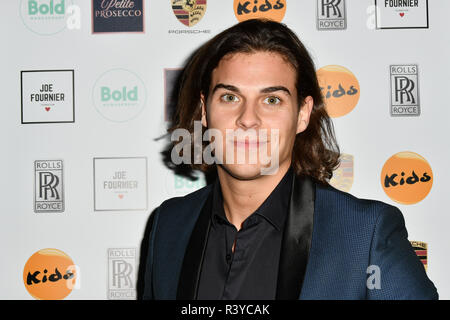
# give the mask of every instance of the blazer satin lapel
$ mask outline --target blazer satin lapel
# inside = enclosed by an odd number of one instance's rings
[[[204,205],[197,221],[194,227],[188,244],[185,253],[182,266],[180,273],[177,292],[177,300],[193,300],[197,299],[197,293],[200,275],[201,266],[206,248],[206,243],[210,227],[213,192],[210,192],[207,200]]]
[[[276,299],[283,300],[299,299],[308,260],[313,228],[313,220],[315,196],[315,184],[310,178],[294,175],[288,214],[284,229],[280,258],[276,296]]]

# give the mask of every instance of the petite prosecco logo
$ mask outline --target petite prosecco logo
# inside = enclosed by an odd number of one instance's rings
[[[144,4],[143,0],[92,0],[92,33],[125,32],[144,32]]]

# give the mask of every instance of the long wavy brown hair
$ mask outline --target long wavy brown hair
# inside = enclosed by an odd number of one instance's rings
[[[280,54],[293,66],[297,73],[296,89],[297,89],[299,111],[307,95],[314,99],[314,104],[307,129],[297,135],[295,141],[292,154],[292,164],[297,175],[307,175],[322,183],[327,184],[333,172],[339,164],[339,148],[335,137],[333,125],[325,109],[324,102],[317,78],[314,64],[307,50],[293,31],[283,24],[268,20],[252,19],[237,24],[220,33],[200,47],[188,60],[180,79],[176,108],[172,121],[173,125],[168,129],[169,133],[179,128],[187,129],[190,133],[193,142],[194,121],[201,121],[201,103],[200,97],[203,93],[206,102],[209,93],[212,73],[224,56],[236,53],[250,53],[260,51],[272,52]],[[207,172],[215,165],[195,164],[191,161],[191,168]]]

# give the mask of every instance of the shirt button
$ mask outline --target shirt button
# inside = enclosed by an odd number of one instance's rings
[[[231,258],[231,255],[229,254],[227,254],[226,257],[227,262],[229,262]]]

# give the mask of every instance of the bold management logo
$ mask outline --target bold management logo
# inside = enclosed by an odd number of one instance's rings
[[[147,210],[147,158],[143,157],[138,157],[134,158],[94,158],[94,211],[117,211],[140,210]]]
[[[64,212],[64,197],[63,174],[63,160],[38,160],[34,162],[35,179],[34,202],[34,210],[36,213],[51,212]]]
[[[433,183],[433,173],[431,168],[427,161],[423,157],[418,154],[413,152],[406,151],[397,153],[387,160],[382,169],[381,176],[381,183],[384,191],[391,199],[401,204],[414,204],[424,199],[430,191]]]
[[[96,82],[93,89],[93,102],[98,112],[106,119],[115,122],[125,122],[134,118],[142,111],[145,106],[146,100],[146,91],[144,82],[133,72],[123,69],[113,69],[102,74]]]
[[[317,0],[317,30],[341,30],[346,29],[346,13],[345,0]]]
[[[286,10],[286,0],[250,0],[252,1],[244,0],[234,0],[234,9],[235,15],[239,22],[251,19],[258,18],[263,18],[273,20],[279,22],[283,20]]]
[[[428,15],[428,0],[375,0],[376,26],[379,29],[392,29],[415,28],[428,28],[429,24]]]
[[[22,124],[45,123],[56,123],[75,122],[74,109],[74,70],[34,70],[32,71],[21,71],[21,114]]]
[[[353,110],[359,101],[360,91],[359,82],[353,73],[345,67],[336,65],[329,65],[319,69],[317,72],[318,81],[324,98],[328,114],[334,118],[344,116]]]
[[[23,281],[26,288],[30,295],[36,299],[45,300],[58,300],[63,299],[68,296],[77,285],[78,269],[69,256],[65,253],[57,249],[41,249],[32,255],[25,264],[23,272]]]
[[[108,251],[108,299],[115,300],[131,299],[136,300],[136,290],[135,286],[136,280],[136,272],[137,248],[110,248]]]
[[[99,33],[122,32],[144,32],[144,0],[123,0],[119,1],[115,0],[92,0],[92,33]]]
[[[420,114],[419,94],[418,71],[418,65],[391,65],[390,68],[391,103],[391,116],[419,116]]]
[[[72,1],[62,0],[21,0],[20,5],[20,15],[25,26],[31,31],[41,35],[52,35],[61,32],[66,28]]]
[[[199,189],[206,186],[206,180],[204,174],[197,171],[195,171],[193,179],[188,178],[180,175],[175,174],[171,171],[169,171],[166,176],[166,189],[168,197],[183,196]]]

